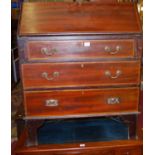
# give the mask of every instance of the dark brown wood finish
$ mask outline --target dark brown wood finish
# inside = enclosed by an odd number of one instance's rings
[[[138,51],[137,49],[138,53],[138,57],[142,59],[143,53],[143,39],[141,38],[139,39],[137,39],[137,45]]]
[[[86,61],[97,61],[114,60],[118,60],[116,61],[123,60],[129,60],[140,59],[142,54],[142,45],[138,43],[142,41],[142,37],[139,33],[139,35],[134,34],[126,35],[117,34],[117,35],[108,34],[106,35],[86,35],[66,36],[41,36],[36,37],[32,36],[26,37],[18,37],[20,61],[21,63],[34,62],[62,62],[71,61],[69,62],[81,61],[85,62]],[[32,43],[36,43],[36,42],[45,44],[51,42],[49,43],[60,42],[77,42],[75,43],[83,42],[84,40],[92,42],[104,42],[109,41],[111,40],[115,42],[115,43],[119,41],[122,42],[124,39],[125,43],[124,42],[123,46],[124,49],[119,50],[119,52],[118,53],[113,55],[101,52],[91,52],[92,54],[87,53],[86,50],[80,53],[81,52],[74,52],[70,53],[70,55],[69,59],[67,59],[62,51],[56,52],[51,56],[42,56],[44,55],[42,51],[41,54],[43,55],[38,54],[41,49],[40,48],[38,52],[38,48],[41,45],[37,45],[37,50],[30,51],[28,47],[29,42]],[[128,52],[127,52],[128,50],[127,49],[132,45],[128,45],[131,43],[130,41],[133,41],[133,54],[135,55],[131,56],[132,51]],[[95,58],[91,55],[93,54],[98,54]],[[72,57],[73,53],[76,58]],[[64,47],[65,50],[68,47]],[[124,53],[128,53],[128,56]],[[130,43],[128,44],[128,40]],[[62,57],[58,57],[58,56],[58,55]],[[110,49],[113,50],[115,49]],[[126,48],[125,52],[124,51]],[[81,54],[82,56],[79,55]]]
[[[81,5],[70,3],[55,3],[40,2],[36,3],[24,3],[23,8],[19,30],[19,36],[26,35],[26,36],[33,35],[58,35],[88,34],[99,34],[116,33],[114,34],[123,33],[141,33],[141,29],[140,22],[137,16],[138,14],[136,10],[136,6],[129,4],[111,4],[107,5],[95,4],[88,3]]]
[[[56,60],[61,61],[70,61],[68,60],[77,61],[90,59],[105,58],[133,58],[135,55],[135,45],[134,40],[82,40],[78,41],[29,41],[27,44],[25,55],[27,55],[27,59],[30,61],[39,60],[41,61],[45,60],[56,61]]]
[[[26,123],[27,133],[28,131],[27,138],[27,143],[26,141],[27,146],[33,146],[38,145],[37,133],[37,129],[43,124],[44,120],[41,119],[36,121],[34,120],[27,120]]]
[[[54,117],[59,116],[64,117],[68,115],[72,115],[73,118],[75,114],[76,115],[83,115],[94,114],[99,114],[121,112],[138,112],[138,103],[139,89],[137,88],[126,88],[122,89],[103,89],[89,90],[85,89],[81,90],[68,90],[60,91],[62,90],[56,91],[30,91],[24,93],[25,102],[26,116],[52,116]],[[56,105],[46,103],[51,100],[57,102],[57,104]]]
[[[128,155],[142,155],[142,141],[138,140],[123,140],[119,141],[101,142],[94,142],[84,143],[83,147],[80,147],[80,143],[71,144],[67,144],[49,145],[43,145],[27,147],[26,148],[25,143],[27,135],[27,131],[25,131],[21,137],[19,142],[18,143],[15,155],[58,155],[126,155],[122,153],[127,153],[127,152],[131,153]]]
[[[26,151],[28,150],[23,150],[16,152],[16,155],[43,155],[41,154],[48,155],[142,155],[142,150],[141,152],[142,148],[140,147],[133,147],[135,148],[131,147],[127,147],[129,148],[125,150],[127,151],[118,152],[113,149],[101,148],[103,149],[95,149],[81,150],[81,149],[73,151],[68,150],[64,151],[58,151],[54,152],[53,150],[53,152],[50,150],[38,150],[37,152],[32,150],[32,151],[30,150]],[[122,147],[124,147],[123,145]]]
[[[110,2],[109,4],[93,3],[85,3],[80,5],[76,3],[51,3],[43,2],[27,3],[23,3],[22,13],[19,26],[18,37],[21,65],[21,74],[23,86],[24,102],[28,133],[21,139],[22,141],[16,151],[16,155],[107,155],[142,155],[142,140],[128,140],[104,142],[86,143],[80,147],[80,144],[46,145],[40,145],[33,147],[25,147],[26,140],[29,145],[37,144],[36,133],[37,126],[33,121],[38,124],[40,120],[62,118],[74,118],[89,117],[110,116],[132,114],[137,114],[139,111],[139,91],[141,68],[142,46],[142,31],[136,5],[130,4],[116,4]],[[35,132],[31,132],[34,126]]]
[[[24,89],[45,88],[52,88],[71,87],[92,86],[98,86],[119,85],[131,85],[135,84],[139,85],[140,81],[140,62],[138,61],[122,61],[116,62],[118,61],[114,61],[112,62],[91,62],[79,63],[81,62],[75,63],[53,63],[43,64],[39,63],[33,64],[24,64],[22,65],[22,69],[23,83]]]

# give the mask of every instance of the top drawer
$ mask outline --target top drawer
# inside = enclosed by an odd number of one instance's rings
[[[36,60],[43,61],[70,61],[87,60],[91,59],[112,58],[129,58],[134,57],[134,40],[130,39],[131,40],[96,40],[66,41],[28,41],[25,53],[26,57],[29,61],[38,61]]]

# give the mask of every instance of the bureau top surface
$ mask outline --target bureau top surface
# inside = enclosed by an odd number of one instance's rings
[[[110,4],[106,5],[102,4],[96,4],[86,3],[79,5],[80,4],[71,3],[49,2],[25,2],[23,5],[21,18],[19,26],[19,36],[54,35],[71,35],[94,34],[117,34],[140,33],[141,31],[140,21],[138,15],[135,5],[131,4]]]

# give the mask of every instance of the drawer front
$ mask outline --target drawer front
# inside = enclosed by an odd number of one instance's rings
[[[86,40],[82,41],[31,41],[27,43],[26,54],[27,59],[31,61],[34,60],[39,60],[61,61],[61,60],[65,61],[74,60],[76,61],[81,60],[103,58],[127,58],[134,57],[134,40]]]
[[[94,115],[100,114],[104,114],[108,113],[108,114],[120,112],[119,113],[137,112],[138,110],[139,94],[139,89],[137,88],[115,88],[113,89],[90,89],[76,90],[44,91],[28,91],[24,92],[24,100],[26,108],[26,115],[29,116],[62,116],[71,115],[69,116],[78,115],[83,115],[81,114],[87,115],[96,114]]]
[[[80,150],[82,151],[61,151],[53,152],[47,151],[43,152],[44,155],[115,155],[114,152],[110,151],[103,151],[105,150],[97,151],[99,150],[95,151],[97,150],[84,151]],[[31,151],[30,153],[26,151],[24,152],[20,152],[18,153],[17,151],[16,155],[42,155],[42,152],[43,151],[38,152],[40,151],[36,152],[35,150],[33,153]]]
[[[115,152],[110,150],[109,152],[109,150],[107,151],[103,149],[98,150],[100,149],[98,149],[94,150],[96,149],[91,150],[93,149],[85,150],[80,150],[80,149],[77,151],[63,151],[51,153],[50,155],[116,155],[113,153]]]
[[[100,62],[78,63],[55,63],[51,64],[49,63],[43,64],[39,63],[33,64],[23,64],[22,67],[23,83],[24,89],[39,88],[46,88],[67,87],[75,87],[96,86],[105,86],[114,85],[139,84],[140,80],[140,62],[138,61],[128,61],[124,62]]]

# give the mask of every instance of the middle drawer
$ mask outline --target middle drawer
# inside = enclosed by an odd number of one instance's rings
[[[140,81],[140,62],[138,61],[122,61],[118,62],[117,61],[113,62],[91,62],[79,63],[81,62],[73,63],[70,62],[66,63],[50,63],[42,64],[44,63],[27,64],[23,64],[22,67],[23,85],[24,89],[46,88],[50,88],[81,87],[97,86],[124,85],[138,85]]]

